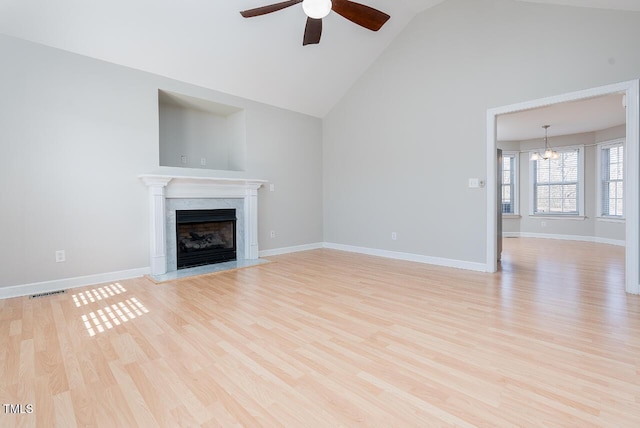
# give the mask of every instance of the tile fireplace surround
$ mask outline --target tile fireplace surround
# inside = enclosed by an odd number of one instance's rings
[[[238,254],[238,259],[258,259],[257,222],[257,191],[267,180],[202,177],[194,177],[146,174],[138,177],[148,186],[150,209],[150,257],[151,275],[155,276],[167,273],[168,269],[175,270],[175,260],[169,260],[169,257],[175,257],[175,237],[169,238],[167,232],[167,223],[169,214],[166,209],[168,199],[172,200],[171,206],[182,206],[188,210],[187,206],[199,207],[241,203],[237,212],[240,217],[237,222],[242,225],[239,235],[243,235],[243,244],[238,243],[238,249],[244,248],[243,254]]]

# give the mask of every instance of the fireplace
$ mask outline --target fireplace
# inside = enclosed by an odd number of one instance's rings
[[[149,174],[143,174],[138,176],[148,188],[150,208],[150,273],[153,278],[172,272],[177,272],[176,210],[235,208],[237,217],[237,260],[258,260],[259,255],[258,240],[258,189],[267,181],[256,179],[208,177],[195,177]]]
[[[236,260],[236,209],[199,209],[197,210],[176,210],[176,231],[177,265],[178,269],[211,264],[232,260]]]

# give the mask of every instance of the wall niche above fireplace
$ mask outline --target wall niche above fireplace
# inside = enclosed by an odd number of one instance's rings
[[[160,166],[236,171],[245,171],[246,145],[245,111],[238,107],[217,103],[172,92],[158,90],[159,123],[159,152]]]

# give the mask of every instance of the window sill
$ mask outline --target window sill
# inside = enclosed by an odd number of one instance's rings
[[[551,214],[547,215],[543,214],[534,214],[536,215],[531,215],[528,217],[533,218],[543,219],[562,220],[577,220],[582,221],[586,219],[586,216],[580,215],[557,215]]]
[[[620,223],[625,223],[625,219],[624,218],[608,217],[597,217],[596,220],[601,222]]]
[[[502,218],[505,219],[520,219],[521,217],[521,215],[517,214],[502,214]]]

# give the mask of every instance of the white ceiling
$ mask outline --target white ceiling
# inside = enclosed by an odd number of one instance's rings
[[[633,11],[640,11],[640,0],[518,0],[521,1],[525,1],[535,3],[557,4],[562,5],[582,7],[588,7],[606,9],[626,10]]]
[[[300,4],[268,15],[246,19],[240,16],[239,11],[278,2],[283,0],[112,0],[99,2],[87,0],[0,0],[0,33],[169,77],[178,80],[319,117],[323,117],[416,14],[442,2],[444,0],[358,0],[391,15],[391,19],[377,33],[366,30],[333,13],[323,20],[322,42],[318,45],[301,46],[306,18]],[[553,0],[548,2],[600,7],[640,10],[638,0]]]
[[[547,107],[520,112],[502,115],[498,117],[497,134],[497,141],[520,141],[543,138],[544,134],[543,125],[550,125],[548,132],[549,137],[597,131],[624,124],[626,123],[626,111],[623,106],[622,94],[616,94],[583,100],[552,105]]]

